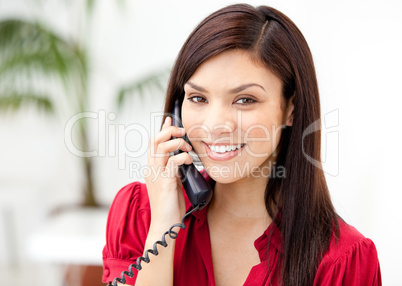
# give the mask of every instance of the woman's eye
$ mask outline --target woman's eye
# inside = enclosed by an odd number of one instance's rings
[[[188,100],[196,103],[205,103],[209,102],[204,98],[199,96],[195,96],[188,98]]]
[[[255,100],[250,98],[240,98],[242,99],[238,99],[235,103],[242,104],[250,104],[255,102]]]

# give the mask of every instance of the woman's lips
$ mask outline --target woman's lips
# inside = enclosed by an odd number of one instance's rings
[[[205,149],[207,156],[211,159],[215,161],[226,161],[232,159],[232,158],[237,156],[241,153],[243,149],[246,144],[241,144],[241,148],[235,150],[229,151],[222,153],[220,153],[212,151],[208,144],[207,144],[204,142]],[[223,144],[216,144],[216,146],[226,146]],[[233,145],[228,144],[227,145],[231,146]],[[236,145],[238,144],[233,144]]]

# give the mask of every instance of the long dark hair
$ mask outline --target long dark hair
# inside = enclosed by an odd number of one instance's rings
[[[286,16],[273,8],[262,6],[255,8],[246,4],[239,4],[226,7],[210,15],[196,27],[181,49],[171,74],[165,106],[165,115],[172,110],[176,97],[182,102],[184,95],[184,85],[199,66],[208,58],[231,49],[239,49],[247,51],[283,81],[283,96],[288,101],[292,98],[294,106],[292,127],[285,128],[282,133],[276,166],[283,166],[286,172],[285,176],[271,177],[267,184],[265,198],[267,211],[281,231],[284,251],[281,274],[282,285],[312,285],[318,265],[324,252],[327,250],[333,233],[337,236],[339,231],[337,215],[331,202],[325,178],[320,163],[321,134],[319,130],[303,137],[303,131],[313,124],[319,124],[320,116],[319,94],[312,56],[307,43],[296,25]],[[306,155],[315,159],[314,164],[307,159]]]

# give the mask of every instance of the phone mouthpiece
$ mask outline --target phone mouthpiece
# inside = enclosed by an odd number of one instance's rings
[[[188,198],[192,206],[195,207],[198,205],[200,206],[200,209],[204,208],[210,201],[212,197],[212,190],[209,184],[202,175],[196,168],[192,163],[188,165],[181,165],[179,168],[179,172],[182,183],[185,190]]]

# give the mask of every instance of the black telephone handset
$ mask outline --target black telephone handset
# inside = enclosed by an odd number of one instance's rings
[[[196,168],[193,163],[188,165],[184,164],[179,167],[179,175],[184,188],[188,198],[192,206],[195,207],[199,205],[201,209],[207,205],[210,201],[213,195],[211,187],[200,172]],[[181,108],[179,100],[180,99],[176,99],[173,112],[172,121],[172,125],[179,127],[182,127],[181,120]],[[175,155],[181,153],[181,149],[174,152]],[[183,138],[189,143],[187,136],[186,134]]]
[[[172,229],[179,227],[178,228],[186,229],[184,222],[185,218],[192,214],[192,213],[201,209],[209,203],[212,197],[212,189],[206,180],[193,164],[188,165],[184,164],[179,167],[179,175],[186,193],[193,208],[184,215],[180,223],[175,224],[167,231],[162,236],[162,240],[154,242],[152,249],[148,249],[144,252],[144,256],[137,258],[135,263],[128,266],[128,271],[123,271],[120,278],[118,277],[113,280],[109,285],[117,286],[118,281],[119,282],[125,285],[126,281],[125,275],[131,278],[134,276],[134,269],[139,271],[142,269],[141,262],[150,263],[149,253],[157,256],[158,254],[157,244],[167,248],[166,235],[173,239],[177,239],[178,233]],[[178,98],[175,102],[172,119],[172,123],[174,126],[181,127],[181,110]],[[178,154],[182,151],[177,150],[174,155]],[[189,143],[187,136],[183,138]]]

